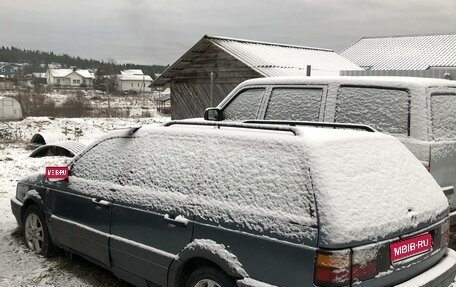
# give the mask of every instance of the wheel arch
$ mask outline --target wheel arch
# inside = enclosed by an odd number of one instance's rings
[[[234,279],[241,279],[249,276],[235,255],[230,252],[223,244],[219,244],[214,241],[205,239],[200,239],[194,241],[189,244],[180,252],[178,256],[171,264],[168,275],[168,286],[173,287],[180,287],[184,286],[186,277],[193,271],[203,266],[211,266],[219,269]]]
[[[36,190],[29,190],[24,197],[23,201],[23,205],[21,208],[21,217],[23,222],[23,217],[25,212],[29,206],[34,205],[35,205],[45,214],[47,214],[43,200],[40,195]]]

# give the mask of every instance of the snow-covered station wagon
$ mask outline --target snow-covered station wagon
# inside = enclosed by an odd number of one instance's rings
[[[184,121],[111,132],[87,148],[69,164],[70,175],[67,180],[49,181],[44,174],[31,175],[18,183],[16,196],[11,199],[12,211],[23,230],[27,246],[38,254],[49,255],[56,246],[78,254],[110,270],[119,277],[138,286],[200,287],[331,286],[449,286],[456,275],[456,254],[448,248],[449,228],[449,205],[438,184],[411,152],[394,137],[378,132],[367,126],[330,123],[298,123],[279,125],[194,121]]]
[[[205,118],[211,120],[243,121],[247,120],[288,121],[311,121],[366,124],[379,131],[393,135],[408,147],[430,172],[441,186],[449,201],[452,211],[456,211],[456,198],[453,194],[456,181],[456,81],[437,79],[401,77],[273,77],[245,81],[236,88],[215,108],[208,108],[205,113]]]

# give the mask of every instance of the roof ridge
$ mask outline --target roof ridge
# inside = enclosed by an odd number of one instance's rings
[[[208,34],[204,35],[204,38],[211,40],[211,39],[215,39],[233,41],[249,43],[265,45],[273,46],[288,47],[301,49],[314,50],[330,52],[334,52],[334,50],[330,49],[314,47],[305,46],[295,45],[286,44],[273,42],[259,41],[244,39],[235,38],[220,36],[215,36],[207,35]]]
[[[402,38],[411,37],[409,38],[416,37],[437,36],[456,36],[456,33],[431,33],[429,34],[418,34],[400,35],[393,35],[375,36],[364,36],[359,39],[355,44],[361,40],[364,39],[371,39],[390,38]]]

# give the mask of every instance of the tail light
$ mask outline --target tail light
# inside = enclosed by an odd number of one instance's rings
[[[334,286],[347,285],[350,283],[351,271],[351,252],[348,248],[347,250],[335,251],[317,251],[316,260],[316,266],[315,270],[314,283],[321,286]]]
[[[450,226],[448,218],[447,220],[445,220],[441,227],[441,236],[440,247],[448,246],[449,242],[450,230]]]
[[[377,245],[372,245],[370,246],[366,246],[355,248],[353,249],[352,258],[352,282],[364,281],[370,279],[374,277],[378,274],[377,262],[379,246]]]
[[[337,251],[317,251],[316,260],[316,264],[314,280],[315,285],[322,286],[340,286],[349,285],[353,283],[370,279],[375,277],[379,272],[377,266],[377,261],[379,246],[375,245],[367,246]]]

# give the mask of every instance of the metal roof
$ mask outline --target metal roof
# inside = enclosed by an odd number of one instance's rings
[[[126,74],[127,75],[143,75],[143,71],[140,69],[127,69],[129,70],[124,70],[120,71],[122,75]]]
[[[79,69],[75,70],[75,71],[72,69],[49,69],[49,73],[54,77],[62,78],[67,76],[74,72],[80,75],[81,77],[86,78],[94,78],[94,74],[87,70]]]
[[[118,77],[117,78],[122,81],[147,81],[151,82],[152,80],[152,79],[149,75],[145,75],[127,74],[120,74],[116,76]]]
[[[77,154],[83,151],[87,147],[83,144],[78,142],[72,141],[63,141],[61,142],[55,142],[57,143],[43,145],[35,149],[30,155],[30,157],[54,156],[59,155],[67,154],[73,157]]]
[[[151,84],[154,85],[163,85],[170,81],[179,71],[191,66],[192,62],[211,45],[216,46],[240,61],[261,75],[266,77],[277,76],[306,76],[307,65],[311,65],[311,75],[339,75],[339,70],[363,70],[348,60],[331,50],[318,48],[256,41],[221,37],[209,36],[205,35],[202,39],[166,70]]]
[[[440,35],[424,35],[402,36],[372,37],[361,38],[360,40],[342,52],[340,54],[361,67],[372,70],[426,70],[432,67],[456,67],[456,34],[442,34]]]

